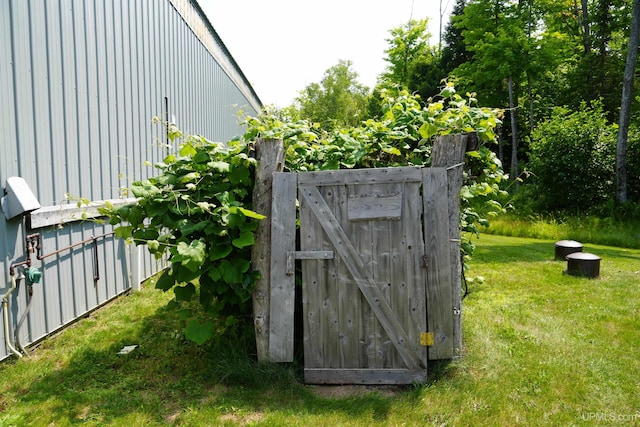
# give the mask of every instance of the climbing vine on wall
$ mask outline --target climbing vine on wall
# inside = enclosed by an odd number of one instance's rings
[[[200,136],[184,136],[174,125],[168,129],[168,135],[175,151],[155,166],[161,172],[153,178],[133,183],[129,190],[139,201],[135,204],[118,207],[107,206],[102,212],[109,217],[116,236],[137,244],[144,244],[158,259],[168,254],[171,266],[157,278],[156,287],[165,291],[173,290],[175,296],[170,305],[180,308],[185,319],[190,319],[186,327],[186,337],[200,344],[211,338],[217,325],[210,320],[200,321],[193,317],[189,307],[181,307],[197,295],[203,309],[211,319],[224,319],[223,324],[232,323],[238,314],[249,313],[252,291],[259,273],[250,268],[250,248],[254,242],[254,233],[258,221],[264,217],[250,210],[250,197],[253,186],[253,172],[256,161],[249,156],[249,145],[240,141],[232,141],[225,145],[212,142]]]

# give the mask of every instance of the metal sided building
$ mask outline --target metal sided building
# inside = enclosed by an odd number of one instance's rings
[[[237,118],[238,109],[254,115],[262,108],[259,99],[195,0],[32,0],[0,0],[0,115],[3,121],[0,143],[0,183],[3,199],[0,221],[0,247],[3,276],[0,293],[3,304],[0,333],[0,359],[22,354],[25,348],[131,288],[162,267],[143,249],[127,245],[112,235],[112,227],[86,220],[87,208],[79,209],[67,194],[97,202],[122,198],[121,189],[154,173],[151,165],[166,155],[165,126],[151,122],[154,115],[173,122],[184,132],[201,134],[213,141],[225,142],[242,133]]]

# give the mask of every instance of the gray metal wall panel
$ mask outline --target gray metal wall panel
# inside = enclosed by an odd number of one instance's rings
[[[170,116],[183,131],[199,133],[214,141],[226,141],[241,133],[235,112],[240,108],[254,115],[260,102],[208,22],[202,20],[198,5],[188,0],[107,1],[99,0],[0,0],[0,57],[9,59],[0,62],[0,115],[3,119],[0,149],[0,184],[4,187],[7,177],[19,175],[27,181],[43,207],[65,203],[65,193],[94,200],[122,197],[121,189],[155,172],[143,163],[157,163],[167,154],[163,126],[151,124],[153,116],[163,116],[167,96]],[[93,242],[39,261],[32,255],[33,264],[43,270],[42,282],[34,287],[31,310],[21,330],[19,339],[24,345],[38,340],[122,293],[132,286],[132,278],[150,276],[167,260],[157,261],[143,249],[140,254],[113,236],[98,240],[99,280],[94,280]],[[8,221],[0,214],[0,251],[5,272],[0,294],[4,294],[10,286],[9,266],[25,259],[25,235],[34,232],[41,233],[44,254],[92,237],[111,232],[112,227],[91,222],[77,222],[30,231],[20,218]],[[26,286],[24,281],[10,299],[10,321],[12,330],[23,314],[28,302]],[[0,327],[0,359],[10,356]],[[194,33],[195,29],[209,31],[206,41]]]

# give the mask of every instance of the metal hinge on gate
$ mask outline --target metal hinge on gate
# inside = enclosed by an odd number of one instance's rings
[[[420,335],[420,345],[423,346],[430,346],[434,345],[434,336],[433,332],[422,332]]]
[[[325,251],[287,251],[287,256],[286,275],[293,275],[295,272],[295,259],[334,259],[334,252],[327,250]]]

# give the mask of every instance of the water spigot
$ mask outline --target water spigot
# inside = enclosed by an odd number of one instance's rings
[[[36,284],[40,282],[42,276],[42,272],[37,268],[35,267],[28,267],[23,270],[26,278],[27,283],[32,284]]]

